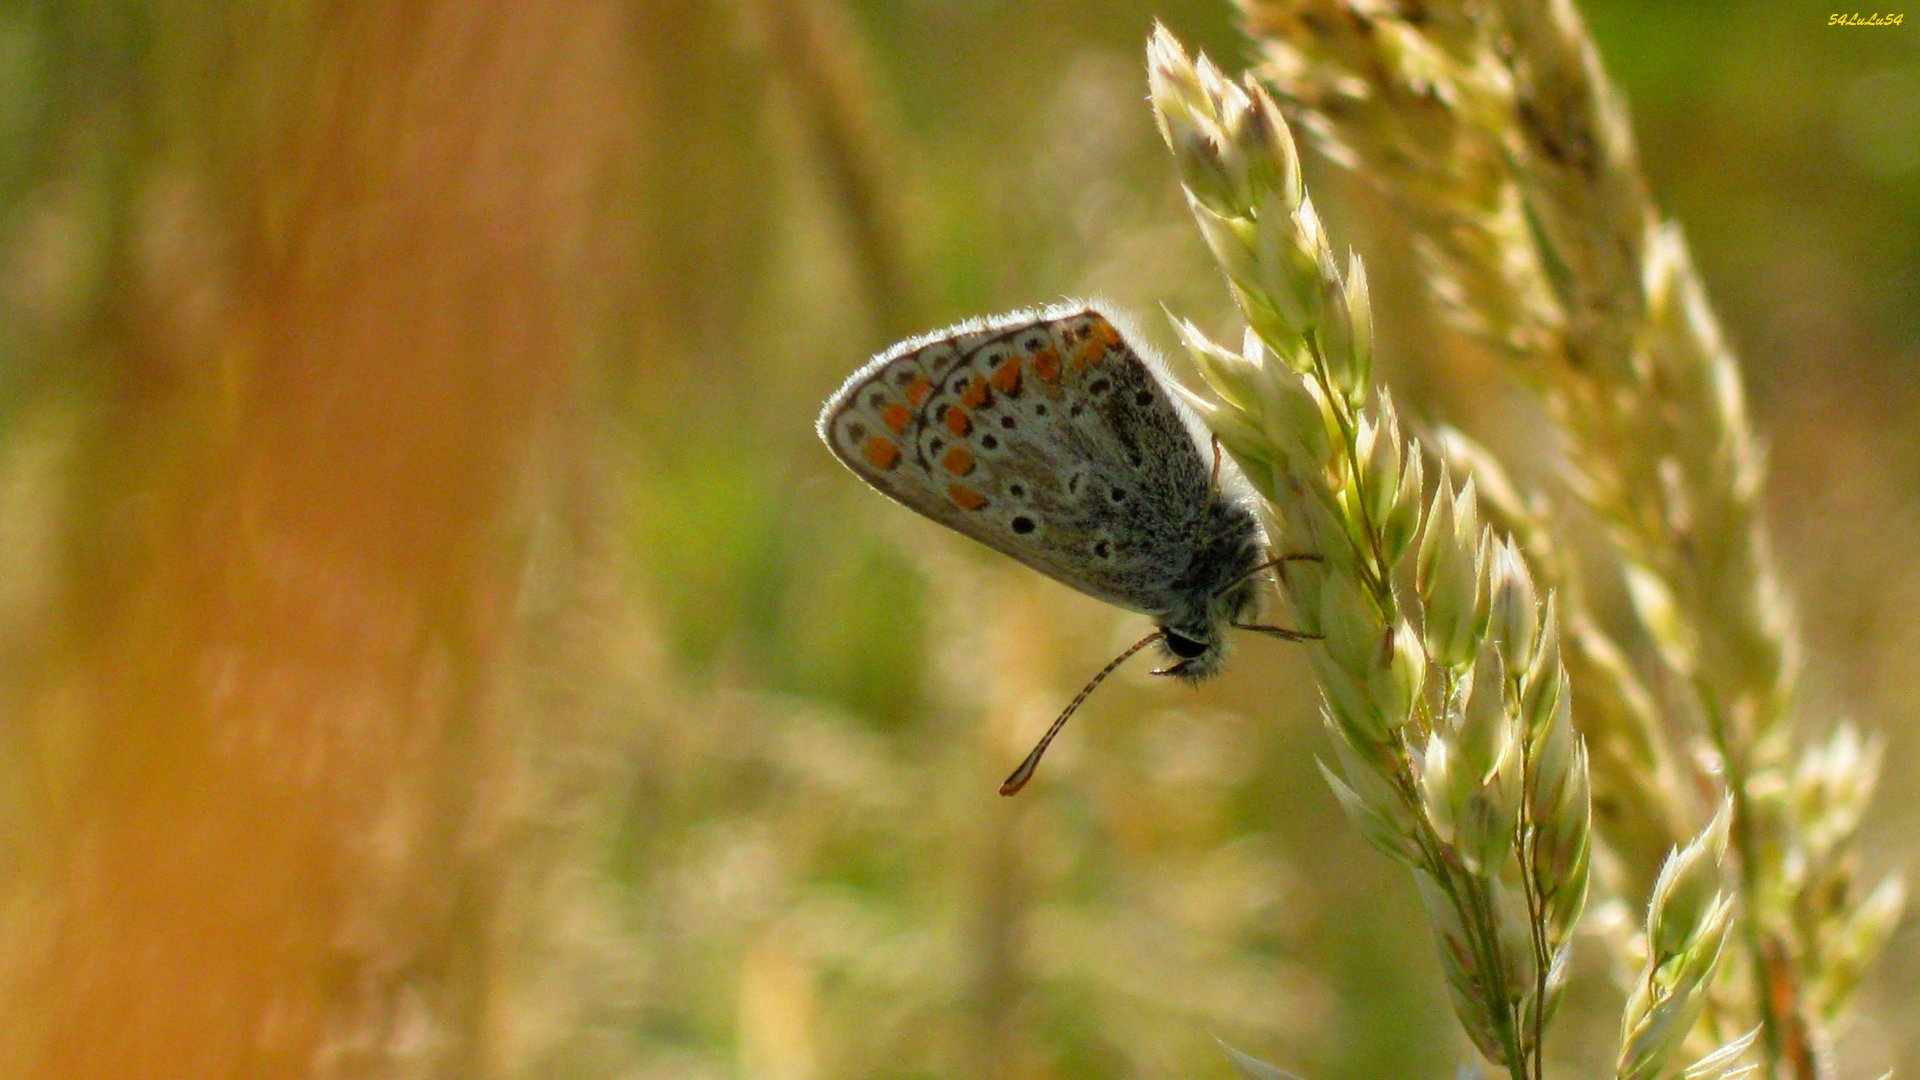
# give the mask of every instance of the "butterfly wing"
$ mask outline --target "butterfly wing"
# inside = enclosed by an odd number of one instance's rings
[[[1087,307],[1006,316],[902,343],[862,368],[826,403],[818,430],[834,454],[877,490],[927,516],[1096,598],[1152,615],[1169,610],[1193,553],[1193,543],[1209,497],[1209,465],[1156,376],[1104,315]]]

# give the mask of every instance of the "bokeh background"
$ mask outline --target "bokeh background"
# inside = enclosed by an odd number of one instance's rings
[[[977,314],[1095,293],[1131,310],[1163,346],[1162,304],[1223,332],[1233,321],[1150,123],[1141,53],[1153,18],[1232,67],[1253,55],[1217,0],[735,0],[725,3],[62,3],[0,4],[0,1044],[0,1074],[22,1077],[1228,1077],[1216,1037],[1315,1079],[1444,1076],[1465,1057],[1408,878],[1358,841],[1314,771],[1325,745],[1299,650],[1253,640],[1224,677],[1194,693],[1130,670],[1101,689],[1018,800],[993,791],[1057,707],[1144,622],[1099,606],[884,502],[834,463],[811,431],[818,404],[861,360],[899,337]],[[1771,443],[1770,515],[1808,636],[1807,716],[1853,716],[1888,739],[1887,775],[1863,844],[1868,871],[1913,867],[1920,809],[1920,27],[1838,28],[1812,3],[1687,5],[1597,0],[1582,7],[1628,97],[1657,199],[1685,225]],[[1385,377],[1410,412],[1464,426],[1545,484],[1553,455],[1538,412],[1432,317],[1405,246],[1365,191],[1316,165],[1310,177],[1338,236],[1370,260]],[[1844,1078],[1920,1068],[1920,937],[1908,921],[1841,1039]],[[1599,1075],[1616,1033],[1619,991],[1591,978],[1569,999],[1551,1045],[1564,1075]]]

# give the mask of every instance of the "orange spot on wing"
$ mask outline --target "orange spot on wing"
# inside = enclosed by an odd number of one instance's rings
[[[1061,374],[1060,355],[1054,348],[1045,348],[1032,355],[1031,362],[1035,374],[1044,381],[1051,383],[1057,382]]]
[[[968,409],[977,409],[985,403],[989,395],[989,387],[985,379],[973,378],[961,395],[961,403]]]
[[[942,465],[948,471],[957,475],[964,476],[972,472],[975,467],[975,460],[971,453],[964,447],[956,446],[949,449],[942,457]]]
[[[1121,343],[1122,339],[1116,328],[1107,319],[1095,317],[1092,326],[1094,334],[1107,348],[1117,348]]]
[[[881,413],[881,419],[896,435],[904,433],[911,419],[911,412],[905,405],[895,402],[887,406]]]
[[[889,470],[897,464],[901,456],[901,452],[898,446],[883,437],[875,435],[869,438],[863,448],[865,458],[872,467],[883,470]]]
[[[996,368],[991,377],[992,385],[1010,396],[1016,395],[1019,391],[1022,374],[1020,357],[1016,355],[1009,358]]]
[[[948,430],[957,437],[965,437],[971,429],[971,424],[967,412],[958,406],[948,406],[944,416],[944,421]]]
[[[1106,347],[1098,341],[1089,340],[1074,353],[1071,361],[1073,368],[1077,371],[1084,370],[1099,361],[1106,351]]]
[[[922,405],[931,392],[932,384],[924,377],[918,377],[904,391],[908,403],[916,409]]]
[[[948,492],[950,498],[956,506],[964,510],[973,511],[985,506],[987,501],[984,495],[966,485],[954,484],[949,487]]]

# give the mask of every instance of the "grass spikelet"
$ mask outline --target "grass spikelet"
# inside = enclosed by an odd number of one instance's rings
[[[1752,1048],[1766,1075],[1809,1079],[1831,1075],[1827,1031],[1878,940],[1871,931],[1838,948],[1850,926],[1879,927],[1905,894],[1892,878],[1872,888],[1854,879],[1850,815],[1873,788],[1872,755],[1849,752],[1841,737],[1797,746],[1794,700],[1801,660],[1798,631],[1759,510],[1762,460],[1746,410],[1737,363],[1722,336],[1678,228],[1660,218],[1642,179],[1627,113],[1571,0],[1506,0],[1419,13],[1344,0],[1240,0],[1281,101],[1317,147],[1378,185],[1416,233],[1436,294],[1454,321],[1510,360],[1518,377],[1543,395],[1568,445],[1569,486],[1605,523],[1642,628],[1658,646],[1653,671],[1643,678],[1581,610],[1577,588],[1567,592],[1565,658],[1582,689],[1583,723],[1595,746],[1596,797],[1628,811],[1605,825],[1613,888],[1637,902],[1649,873],[1690,814],[1691,789],[1720,787],[1731,804],[1729,875],[1738,898],[1732,927],[1748,982],[1719,1023],[1759,1029]]]
[[[1718,866],[1725,852],[1731,808],[1726,806],[1703,833],[1667,858],[1650,898],[1646,935],[1648,954],[1644,970],[1632,988],[1623,1017],[1620,1054],[1615,1073],[1619,1080],[1653,1080],[1675,1073],[1675,1058],[1708,999],[1707,984],[1715,968],[1732,919],[1732,898],[1722,887]]]
[[[1203,57],[1196,63],[1163,28],[1148,49],[1152,99],[1197,221],[1225,272],[1251,332],[1237,354],[1184,323],[1178,328],[1210,391],[1192,398],[1262,497],[1283,545],[1322,557],[1286,571],[1283,587],[1305,626],[1325,639],[1310,655],[1324,695],[1339,770],[1322,765],[1338,801],[1372,844],[1410,867],[1434,931],[1457,1015],[1479,1051],[1517,1080],[1540,1076],[1543,1034],[1566,970],[1571,933],[1586,896],[1590,822],[1586,752],[1571,724],[1571,700],[1552,600],[1544,602],[1519,548],[1480,524],[1471,482],[1457,490],[1447,469],[1428,471],[1422,446],[1404,435],[1391,402],[1371,385],[1373,326],[1364,271],[1357,257],[1337,257],[1301,182],[1292,137],[1274,102],[1255,80],[1231,81]]]

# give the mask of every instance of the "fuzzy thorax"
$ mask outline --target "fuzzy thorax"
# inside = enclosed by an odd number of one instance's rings
[[[1191,559],[1178,584],[1177,602],[1157,619],[1162,631],[1160,648],[1173,662],[1159,672],[1196,683],[1217,673],[1224,664],[1227,652],[1226,630],[1251,615],[1257,604],[1257,571],[1266,558],[1259,524],[1249,508],[1222,494],[1215,494],[1209,503]]]

